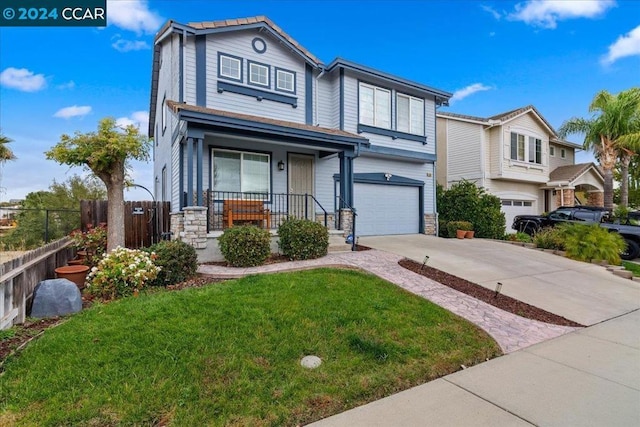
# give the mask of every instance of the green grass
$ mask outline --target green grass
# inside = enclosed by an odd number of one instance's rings
[[[208,425],[295,425],[317,420],[438,377],[500,354],[497,344],[483,331],[441,308],[371,275],[345,270],[323,269],[311,271],[258,276],[177,292],[159,292],[90,308],[47,332],[6,363],[0,382],[0,425],[74,426],[105,425],[155,425],[162,423],[179,426]],[[299,367],[300,358],[313,353],[324,361],[316,371]]]
[[[622,264],[625,269],[632,272],[634,276],[640,276],[640,265],[636,263],[627,261],[622,261]]]

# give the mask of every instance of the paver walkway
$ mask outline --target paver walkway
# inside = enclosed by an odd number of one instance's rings
[[[237,278],[253,274],[282,272],[324,267],[337,267],[341,266],[356,267],[374,274],[432,302],[458,315],[479,326],[488,333],[497,341],[504,353],[510,353],[576,330],[576,328],[548,324],[524,318],[507,312],[406,269],[398,265],[401,256],[377,250],[370,251],[334,253],[320,259],[280,263],[248,268],[234,268],[210,265],[200,265],[198,269],[199,273],[221,278]]]

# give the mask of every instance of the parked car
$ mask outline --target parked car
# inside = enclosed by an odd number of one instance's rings
[[[621,255],[622,259],[629,260],[637,258],[640,254],[640,227],[636,225],[631,225],[635,222],[630,213],[628,220],[621,222],[612,222],[612,215],[610,211],[602,207],[580,206],[573,207],[562,207],[545,215],[521,215],[515,217],[511,228],[517,231],[526,233],[532,236],[537,232],[546,227],[552,227],[560,223],[578,223],[585,224],[596,223],[612,232],[617,232],[623,237],[627,245],[626,249]]]

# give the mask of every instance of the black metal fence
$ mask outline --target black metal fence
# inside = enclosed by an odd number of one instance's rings
[[[207,191],[205,203],[208,208],[207,226],[209,231],[224,229],[234,225],[250,223],[268,229],[277,229],[280,224],[289,217],[307,219],[320,222],[327,226],[329,214],[311,194],[263,193]]]
[[[27,208],[17,207],[3,207],[0,219],[0,242],[2,247],[7,250],[16,249],[29,249],[37,247],[44,243],[61,238],[80,226],[80,211],[69,209]]]

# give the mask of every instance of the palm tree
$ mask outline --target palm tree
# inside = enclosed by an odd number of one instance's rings
[[[7,144],[11,142],[12,140],[5,136],[0,133],[0,164],[10,160],[15,160],[16,158],[11,149],[8,148]]]
[[[623,186],[620,191],[628,191],[628,182],[624,183],[625,169],[628,173],[628,163],[626,159],[635,154],[640,146],[640,88],[635,87],[614,95],[605,90],[596,94],[589,107],[589,111],[594,114],[591,119],[577,118],[572,118],[564,122],[559,130],[559,137],[564,138],[569,134],[581,133],[585,135],[583,148],[593,151],[604,171],[604,206],[609,209],[613,209],[613,170],[618,159],[622,157],[623,179]]]

